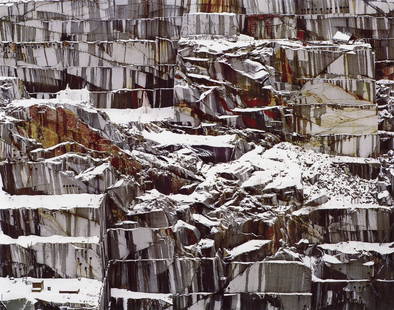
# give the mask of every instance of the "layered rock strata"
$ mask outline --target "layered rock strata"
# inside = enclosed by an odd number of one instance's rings
[[[13,309],[301,309],[390,309],[393,305],[393,174],[392,94],[390,46],[392,1],[204,0],[50,1],[0,2],[0,148],[0,309]]]

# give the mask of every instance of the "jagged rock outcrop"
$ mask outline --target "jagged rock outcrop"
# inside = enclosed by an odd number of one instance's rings
[[[0,309],[215,309],[389,309],[393,307],[393,199],[394,188],[392,82],[391,40],[393,1],[212,0],[38,1],[0,3],[0,246]]]

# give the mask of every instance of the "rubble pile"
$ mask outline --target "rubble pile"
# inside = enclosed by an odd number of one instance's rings
[[[119,310],[140,309],[286,309],[389,309],[393,307],[394,192],[392,60],[390,54],[393,1],[322,0],[124,0],[108,1],[66,0],[0,1],[0,228],[0,309],[115,309]]]

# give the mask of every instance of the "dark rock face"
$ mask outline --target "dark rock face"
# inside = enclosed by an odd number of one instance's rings
[[[0,202],[0,309],[177,309],[249,309],[305,310],[310,309],[393,309],[394,247],[392,197],[394,190],[393,150],[392,67],[391,43],[393,2],[388,1],[212,0],[180,0],[52,1],[0,2]]]

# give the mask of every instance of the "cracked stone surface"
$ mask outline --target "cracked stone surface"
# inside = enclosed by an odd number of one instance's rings
[[[0,11],[0,309],[195,310],[247,310],[390,309],[394,307],[394,214],[393,210],[394,178],[394,115],[393,0],[154,0],[61,0],[1,0]]]

